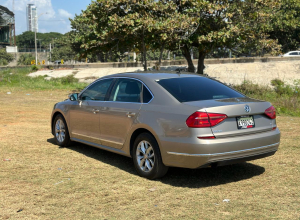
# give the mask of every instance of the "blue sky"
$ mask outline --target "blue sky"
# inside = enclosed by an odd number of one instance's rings
[[[45,33],[48,32],[54,32],[65,33],[71,30],[70,25],[68,18],[73,18],[76,14],[80,14],[81,10],[85,10],[88,5],[93,1],[91,0],[15,0],[15,7],[16,29],[17,36],[27,30],[26,19],[26,4],[31,3],[36,4],[38,12],[39,18],[39,32]],[[12,11],[13,0],[0,0],[0,4],[6,7]]]

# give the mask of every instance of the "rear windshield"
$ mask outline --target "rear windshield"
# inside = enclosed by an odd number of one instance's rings
[[[234,98],[245,97],[245,96],[232,89],[228,87],[223,84],[211,79],[203,77],[186,77],[182,78],[178,78],[164,79],[157,81],[160,85],[164,88],[180,102],[188,102],[205,100],[218,99]]]

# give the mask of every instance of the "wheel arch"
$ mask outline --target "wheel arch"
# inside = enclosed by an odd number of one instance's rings
[[[130,138],[129,145],[130,155],[132,158],[133,154],[133,147],[135,139],[141,134],[144,133],[148,133],[154,138],[158,145],[159,147],[160,145],[160,144],[157,138],[156,139],[156,135],[152,134],[154,133],[152,132],[148,129],[144,128],[139,128],[135,130],[132,134]]]
[[[53,127],[54,121],[57,115],[62,115],[62,116],[64,119],[68,128],[69,128],[68,123],[65,116],[62,112],[58,111],[57,111],[53,113],[51,120],[51,132],[54,136],[54,132]],[[69,129],[68,130],[69,132]]]

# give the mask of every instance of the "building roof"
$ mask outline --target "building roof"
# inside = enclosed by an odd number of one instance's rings
[[[7,8],[3,6],[0,5],[0,26],[6,26],[11,23],[14,23],[14,13]]]

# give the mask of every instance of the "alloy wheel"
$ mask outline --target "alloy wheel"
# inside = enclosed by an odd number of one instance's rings
[[[153,148],[149,142],[145,141],[141,141],[138,145],[136,151],[136,159],[140,169],[145,172],[149,172],[153,169],[155,162],[155,156]]]
[[[57,140],[61,143],[65,140],[65,134],[66,136],[65,131],[66,133],[65,129],[65,125],[64,122],[60,119],[59,118],[56,122],[55,127],[55,135]]]

